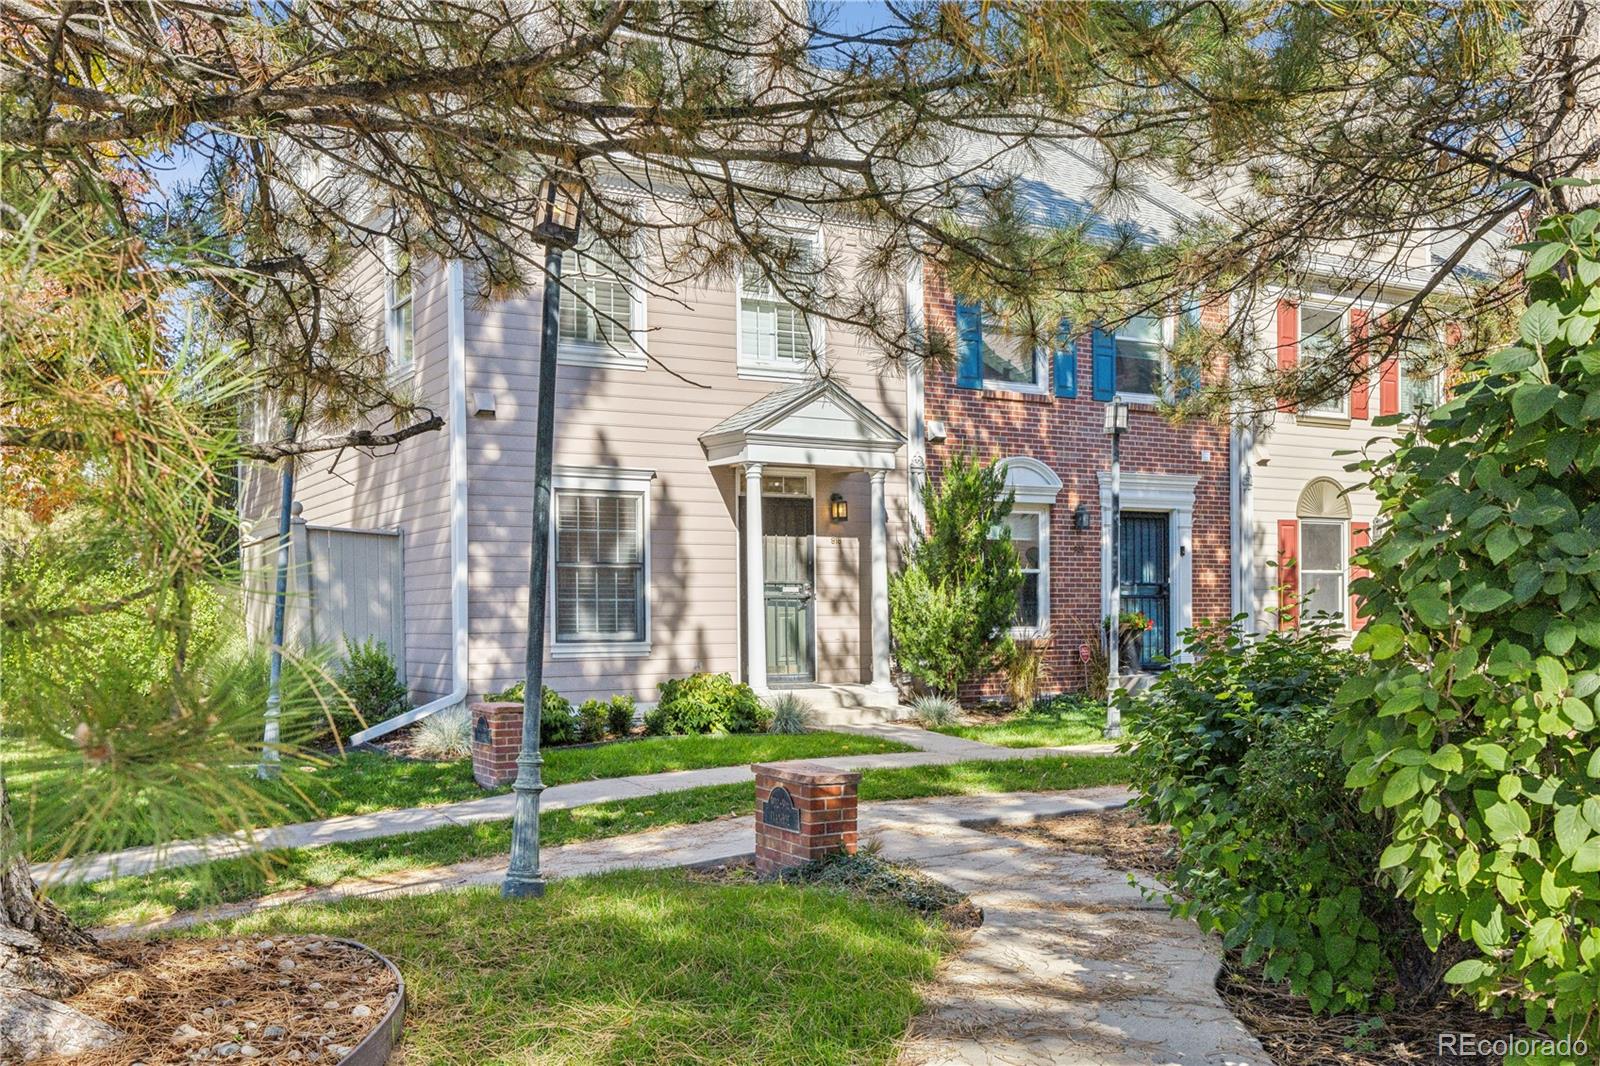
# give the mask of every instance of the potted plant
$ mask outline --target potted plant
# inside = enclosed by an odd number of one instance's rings
[[[1118,615],[1118,644],[1120,660],[1123,670],[1130,673],[1138,672],[1141,668],[1144,634],[1153,628],[1153,621],[1140,611],[1124,611]]]

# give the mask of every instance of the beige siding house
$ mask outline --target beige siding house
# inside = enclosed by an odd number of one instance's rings
[[[820,684],[888,687],[887,572],[907,536],[905,379],[881,372],[874,354],[844,329],[823,330],[745,277],[653,298],[637,280],[652,268],[569,253],[563,273],[583,299],[564,293],[558,388],[546,684],[572,699],[627,693],[648,702],[661,680],[698,671],[727,672],[763,688]],[[450,703],[506,687],[524,676],[541,290],[508,300],[483,300],[460,263],[389,264],[368,262],[375,344],[389,347],[394,373],[448,424],[375,456],[353,451],[302,461],[298,471],[299,520],[314,528],[400,532],[405,624],[405,673],[416,702]],[[254,538],[274,535],[277,480],[258,470],[244,500]],[[829,231],[830,254],[847,264],[854,246],[848,235]],[[816,328],[822,373],[809,357],[807,331]],[[637,343],[617,326],[631,323]]]

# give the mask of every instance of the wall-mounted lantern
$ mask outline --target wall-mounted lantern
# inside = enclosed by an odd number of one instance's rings
[[[1080,531],[1090,529],[1092,519],[1087,503],[1079,502],[1073,512],[1073,520],[1075,528]]]
[[[848,501],[838,492],[831,494],[829,504],[829,515],[832,522],[839,523],[844,523],[848,521]]]

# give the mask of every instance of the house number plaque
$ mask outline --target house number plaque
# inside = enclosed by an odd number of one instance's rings
[[[785,787],[779,786],[772,789],[762,808],[762,821],[766,825],[791,831],[798,832],[800,827],[800,813],[791,795]]]

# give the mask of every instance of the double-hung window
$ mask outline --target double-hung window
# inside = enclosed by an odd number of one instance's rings
[[[1119,327],[1115,335],[1115,389],[1126,397],[1157,397],[1164,394],[1164,331],[1162,319],[1148,315],[1138,315],[1128,320]]]
[[[1049,507],[1018,506],[1006,517],[1006,525],[1022,571],[1023,581],[1018,593],[1018,602],[1012,625],[1013,636],[1031,638],[1041,635],[1049,625]]]
[[[583,250],[567,250],[562,256],[562,282],[565,289],[560,304],[559,354],[562,361],[587,365],[622,365],[643,369],[644,356],[637,338],[644,325],[642,291],[631,267],[618,252],[598,242]]]
[[[1319,398],[1303,408],[1305,414],[1343,417],[1348,415],[1348,385],[1337,355],[1347,344],[1344,329],[1345,315],[1341,309],[1301,305],[1299,311],[1299,359],[1310,380],[1310,387]]]
[[[647,480],[637,488],[592,488],[581,478],[556,486],[554,524],[554,652],[590,645],[640,645],[648,640],[647,507]]]
[[[984,388],[1029,392],[1044,392],[1047,387],[1047,372],[1044,351],[1033,343],[1030,337],[1001,330],[999,317],[990,315],[985,311],[980,340],[980,355]],[[995,328],[988,328],[992,321]]]
[[[1442,397],[1442,374],[1431,368],[1413,351],[1406,351],[1398,361],[1400,413],[1407,415],[1427,411],[1440,405]]]
[[[411,373],[414,365],[414,318],[413,314],[414,270],[409,251],[395,245],[390,251],[385,294],[385,323],[388,372],[392,377]]]
[[[1298,562],[1301,619],[1308,620],[1320,615],[1332,617],[1341,625],[1347,624],[1347,596],[1348,524],[1343,520],[1320,519],[1303,519],[1299,521],[1300,540]]]
[[[815,344],[813,325],[803,311],[789,302],[758,265],[751,263],[742,268],[738,277],[739,323],[738,361],[740,369],[756,376],[793,376],[801,374],[809,368]],[[810,288],[819,263],[818,242],[814,235],[790,234],[792,254],[788,261],[794,266],[784,283],[800,290]]]

